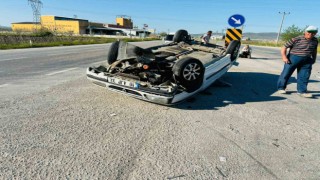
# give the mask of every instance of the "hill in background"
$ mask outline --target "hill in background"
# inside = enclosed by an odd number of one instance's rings
[[[273,32],[269,32],[255,33],[247,32],[249,33],[243,33],[243,38],[246,39],[250,38],[252,40],[276,40],[277,36],[277,33]],[[216,37],[221,37],[224,35],[221,33],[213,33],[213,36]],[[204,34],[192,34],[193,37],[199,37],[203,35]]]
[[[0,24],[0,31],[12,31],[11,27],[1,26]]]
[[[252,40],[276,40],[277,38],[278,33],[271,32],[259,33],[252,33],[248,32],[250,33],[244,33],[243,36],[251,39]]]

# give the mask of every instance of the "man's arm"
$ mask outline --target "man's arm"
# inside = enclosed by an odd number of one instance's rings
[[[312,65],[313,64],[316,62],[317,54],[317,53],[318,43],[312,55],[313,61]]]
[[[282,47],[281,51],[282,61],[287,64],[290,64],[291,63],[289,59],[287,57],[287,47],[283,46],[285,47]]]
[[[312,55],[313,61],[312,65],[313,64],[316,62],[317,54],[317,48]]]

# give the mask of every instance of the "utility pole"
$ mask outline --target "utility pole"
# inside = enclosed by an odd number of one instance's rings
[[[242,25],[241,28],[242,33],[244,28],[245,26],[245,25]]]
[[[291,12],[285,13],[287,12],[281,12],[283,13],[279,12],[279,14],[283,14],[282,19],[279,30],[277,37],[276,44],[278,44],[279,39],[282,27],[285,16],[285,15],[289,15],[290,13]]]

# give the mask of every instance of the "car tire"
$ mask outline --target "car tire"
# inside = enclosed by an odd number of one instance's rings
[[[119,43],[121,42],[117,41],[115,42],[114,42],[111,44],[107,53],[107,63],[110,65],[117,60],[118,55]]]
[[[226,50],[226,54],[230,54],[231,55],[230,57],[231,61],[232,61],[236,60],[239,53],[240,45],[241,45],[240,41],[234,40],[232,41],[231,41]]]
[[[188,57],[182,59],[175,63],[172,70],[175,78],[178,83],[179,84],[184,87],[186,92],[190,93],[200,88],[203,82],[205,68],[201,62],[200,60],[194,58]]]
[[[175,34],[173,38],[173,42],[174,42],[178,43],[182,41],[186,42],[188,39],[188,32],[186,30],[180,29],[182,30],[178,30]]]

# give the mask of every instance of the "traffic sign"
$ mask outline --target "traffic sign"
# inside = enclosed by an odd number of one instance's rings
[[[233,27],[238,27],[243,25],[245,21],[245,20],[244,16],[243,16],[239,14],[234,14],[236,15],[232,15],[228,20],[229,25]]]
[[[229,44],[232,40],[236,40],[241,41],[242,35],[242,31],[241,29],[237,29],[233,28],[231,29],[227,29],[225,37],[225,46],[228,46]]]

